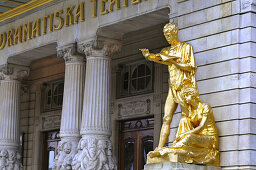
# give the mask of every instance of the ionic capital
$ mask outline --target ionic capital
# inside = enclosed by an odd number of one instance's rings
[[[57,56],[58,58],[62,58],[64,59],[66,63],[83,63],[85,59],[84,56],[83,56],[77,52],[77,49],[76,44],[69,44],[71,45],[67,45],[62,47],[58,47],[57,50]]]
[[[29,67],[22,66],[11,64],[7,64],[0,66],[0,80],[21,80],[29,75]]]
[[[113,57],[119,55],[120,55],[121,49],[122,46],[120,42],[115,40],[99,38],[97,38],[84,42],[78,44],[78,51],[85,54],[88,57],[92,56],[97,57]]]

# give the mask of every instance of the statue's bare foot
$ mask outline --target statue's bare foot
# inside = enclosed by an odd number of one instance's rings
[[[152,157],[151,158],[160,156],[160,155],[159,151],[155,150],[156,151],[152,151],[148,153],[148,156]]]

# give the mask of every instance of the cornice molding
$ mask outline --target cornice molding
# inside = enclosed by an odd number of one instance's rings
[[[0,22],[1,22],[10,18],[14,17],[18,15],[26,12],[43,5],[52,1],[55,1],[53,0],[33,0],[29,2],[19,6],[11,10],[7,11],[0,15]]]

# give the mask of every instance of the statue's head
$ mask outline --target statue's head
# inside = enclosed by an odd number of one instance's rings
[[[178,28],[175,24],[169,23],[165,25],[163,29],[163,32],[165,37],[168,42],[169,43],[170,43],[174,40],[178,40]]]
[[[200,102],[201,100],[199,96],[198,90],[196,88],[192,87],[187,87],[189,88],[185,88],[183,91],[183,95],[186,103],[188,104],[192,104],[194,102]]]
[[[63,149],[65,153],[69,154],[70,153],[72,148],[72,144],[70,143],[65,143],[64,148],[65,149]]]

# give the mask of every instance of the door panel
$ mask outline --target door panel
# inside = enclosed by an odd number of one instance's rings
[[[119,148],[120,153],[119,160],[120,170],[139,170],[143,169],[144,165],[146,162],[146,156],[149,151],[153,150],[153,129],[154,125],[153,122],[153,118],[148,118],[146,119],[142,119],[129,121],[121,122],[120,139],[120,150]]]
[[[60,141],[59,131],[52,131],[50,132],[46,132],[44,133],[43,150],[43,164],[42,169],[45,170],[52,170],[53,162],[54,162],[54,158],[56,154],[56,150]]]

